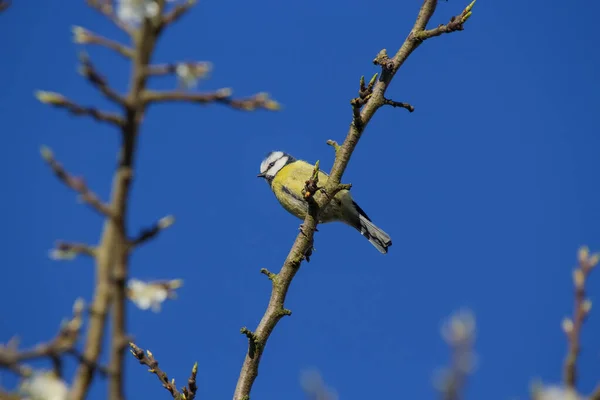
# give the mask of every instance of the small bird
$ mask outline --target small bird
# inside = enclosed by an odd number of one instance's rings
[[[308,204],[302,192],[306,183],[311,177],[315,167],[303,160],[296,159],[291,155],[281,151],[273,151],[263,160],[260,166],[260,172],[257,176],[265,179],[269,184],[280,204],[290,213],[301,219],[305,219],[308,209]],[[373,224],[367,215],[353,200],[349,190],[341,190],[319,214],[319,223],[325,223],[339,221],[355,228],[375,247],[385,255],[392,244],[390,236]],[[318,176],[319,186],[325,186],[329,177],[326,173],[319,171]]]

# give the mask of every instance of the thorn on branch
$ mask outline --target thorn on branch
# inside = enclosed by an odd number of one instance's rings
[[[79,59],[81,63],[80,73],[107,98],[121,106],[125,106],[125,99],[111,88],[103,76],[96,70],[89,57],[85,52],[80,52]]]
[[[384,70],[391,71],[394,67],[393,60],[388,56],[387,51],[386,49],[382,49],[373,60],[373,64],[381,66]]]
[[[123,119],[117,114],[98,110],[92,107],[84,107],[66,98],[59,93],[44,91],[36,91],[35,94],[36,98],[42,103],[65,109],[71,113],[71,114],[79,116],[84,115],[90,116],[97,121],[102,122],[109,123],[118,127],[122,127],[124,123]]]
[[[256,353],[256,351],[260,349],[261,344],[259,338],[251,331],[246,327],[242,327],[239,332],[243,334],[248,338],[249,346],[248,354],[251,359],[253,359]]]
[[[277,274],[275,273],[270,272],[269,270],[265,268],[261,268],[260,273],[263,274],[268,277],[268,279],[274,282],[277,278]]]
[[[415,110],[413,106],[407,103],[404,103],[395,101],[388,99],[384,99],[384,105],[389,105],[395,108],[398,107],[403,108],[407,110],[411,113]]]
[[[141,230],[137,237],[131,240],[130,243],[131,246],[137,246],[146,242],[154,238],[163,230],[168,228],[175,223],[175,216],[169,215],[162,218],[158,221],[151,227],[146,229]]]
[[[419,42],[421,42],[430,38],[441,35],[447,33],[464,30],[464,23],[471,17],[472,13],[472,9],[476,1],[477,0],[473,0],[459,15],[451,17],[450,22],[446,24],[442,24],[437,27],[433,29],[414,32],[412,34],[413,39]]]
[[[53,153],[50,148],[42,145],[41,152],[42,158],[50,167],[59,180],[60,180],[67,186],[79,194],[82,200],[91,206],[95,210],[102,215],[106,217],[113,218],[113,213],[109,206],[103,203],[96,194],[91,191],[87,186],[83,178],[70,175],[58,161],[54,157]]]
[[[341,146],[335,141],[330,139],[331,140],[327,140],[326,144],[333,147],[336,153],[336,155]]]

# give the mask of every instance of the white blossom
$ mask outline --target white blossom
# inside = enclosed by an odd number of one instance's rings
[[[63,260],[72,260],[76,257],[77,253],[71,250],[53,249],[48,252],[48,254],[49,258],[56,261]]]
[[[550,385],[537,388],[534,396],[536,400],[584,400],[585,398],[572,389],[560,386],[554,385]]]
[[[194,63],[181,63],[177,65],[176,70],[176,74],[179,81],[182,86],[189,89],[197,86],[199,80],[207,78],[212,70],[212,64],[208,62],[198,62]]]
[[[67,400],[69,397],[69,389],[65,382],[60,379],[52,371],[40,371],[25,379],[21,385],[20,390],[27,400]]]
[[[164,281],[146,282],[136,279],[130,279],[128,282],[128,289],[127,293],[130,300],[139,308],[143,310],[146,310],[150,308],[155,312],[159,312],[161,309],[161,304],[168,298],[172,299],[176,297],[175,289],[182,287],[183,281],[178,279],[176,280]]]
[[[120,20],[127,24],[136,25],[140,24],[146,17],[151,18],[156,16],[159,11],[158,3],[154,0],[119,0],[118,2],[117,15]],[[167,0],[168,2],[174,0]]]

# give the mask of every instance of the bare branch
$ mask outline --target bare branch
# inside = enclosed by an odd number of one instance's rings
[[[589,398],[589,400],[600,400],[600,384],[598,384],[592,393]]]
[[[94,9],[99,13],[104,16],[110,21],[117,27],[131,36],[134,32],[129,26],[121,21],[114,12],[114,9],[112,5],[112,1],[96,0],[86,0],[86,2],[90,7]]]
[[[55,159],[52,151],[47,146],[42,146],[41,153],[44,160],[50,167],[58,179],[62,181],[67,186],[79,194],[82,200],[91,206],[95,210],[102,215],[110,218],[113,214],[109,206],[103,203],[96,194],[91,191],[87,186],[83,178],[73,176],[66,171],[62,165]]]
[[[87,244],[70,242],[61,241],[57,241],[56,245],[56,249],[60,251],[67,252],[71,252],[76,254],[83,255],[94,258],[96,257],[96,248]]]
[[[425,0],[423,3],[411,33],[393,58],[389,58],[383,50],[375,61],[382,69],[380,78],[375,82],[369,91],[361,81],[359,93],[360,104],[353,104],[353,122],[342,145],[336,148],[336,157],[328,181],[323,190],[314,194],[314,203],[309,201],[309,209],[301,229],[276,279],[273,280],[273,287],[267,309],[253,334],[260,346],[257,345],[255,354],[247,353],[240,372],[234,395],[234,400],[243,400],[249,398],[252,386],[257,376],[261,357],[270,336],[278,322],[283,316],[284,304],[290,285],[302,262],[310,252],[318,219],[318,212],[331,201],[333,193],[339,189],[343,174],[358,143],[367,125],[377,110],[385,104],[385,93],[397,71],[410,55],[423,41],[413,39],[422,33],[434,12],[437,4],[437,0]],[[360,113],[356,113],[356,108],[360,108]],[[465,15],[463,22],[469,17]],[[329,144],[334,145],[332,140]]]
[[[180,66],[185,65],[190,68],[195,76],[199,78],[204,77],[212,68],[212,63],[205,61],[195,61],[191,62],[182,62],[152,65],[148,65],[146,69],[146,75],[151,76],[157,76],[175,74],[177,73],[177,70]]]
[[[167,389],[174,399],[180,399],[184,398],[187,400],[194,400],[197,390],[196,379],[198,364],[194,364],[187,386],[182,388],[181,392],[178,391],[175,383],[175,379],[169,380],[168,375],[159,367],[159,363],[154,357],[152,353],[148,350],[146,352],[133,343],[129,343],[130,351],[140,363],[149,367],[149,372],[155,374],[161,382],[164,388]],[[182,398],[182,394],[186,396]]]
[[[196,0],[187,0],[187,2],[176,5],[174,9],[168,13],[163,16],[161,24],[161,29],[165,27],[170,24],[172,24],[178,20],[184,15],[196,4]]]
[[[147,229],[143,229],[136,238],[130,240],[130,245],[133,247],[140,245],[154,238],[163,230],[169,227],[175,222],[175,218],[170,215],[162,218],[158,221],[151,227]]]
[[[563,329],[567,337],[568,343],[568,351],[564,363],[564,382],[567,387],[574,390],[576,389],[577,372],[577,361],[580,351],[580,336],[583,325],[591,309],[592,304],[590,300],[586,298],[585,285],[591,271],[598,263],[600,258],[600,254],[590,255],[588,247],[580,247],[578,254],[578,258],[579,266],[573,272],[574,289],[575,289],[574,309],[572,318],[564,318],[562,325]]]
[[[93,65],[88,55],[81,52],[80,57],[81,67],[80,71],[82,75],[86,77],[88,81],[102,93],[105,97],[121,106],[125,106],[125,99],[111,88],[103,76],[99,74]]]
[[[10,7],[11,3],[9,0],[0,0],[0,13],[5,11]]]
[[[385,105],[389,105],[395,108],[398,107],[403,108],[407,110],[412,113],[413,111],[414,113],[414,107],[411,105],[407,103],[404,103],[395,101],[388,99],[384,99],[384,103]]]
[[[249,98],[243,99],[235,99],[231,98],[232,93],[231,89],[225,88],[212,93],[191,93],[180,91],[146,91],[143,96],[144,102],[147,104],[162,102],[181,102],[203,104],[216,103],[225,104],[235,109],[246,111],[253,111],[260,109],[275,111],[280,109],[279,103],[274,100],[270,99],[269,95],[265,93],[260,93]]]
[[[124,123],[123,119],[118,115],[110,112],[100,111],[95,108],[82,106],[72,101],[57,93],[44,91],[37,91],[36,96],[40,102],[64,109],[75,115],[80,116],[85,115],[90,116],[97,121],[102,122],[109,123],[116,126],[121,127]]]
[[[450,33],[452,32],[464,30],[464,23],[469,19],[472,14],[472,9],[474,5],[476,0],[473,0],[459,15],[453,16],[448,24],[441,24],[436,28],[429,30],[424,30],[416,33],[414,37],[419,40],[423,41],[432,37],[439,36],[445,33]]]
[[[134,50],[118,42],[96,34],[80,26],[75,26],[72,28],[73,36],[73,41],[78,44],[87,44],[96,45],[107,48],[117,53],[125,58],[130,59],[134,57]]]
[[[0,347],[0,367],[9,369],[22,376],[28,376],[30,373],[30,369],[22,365],[22,363],[36,359],[45,358],[57,359],[64,354],[73,351],[80,335],[80,331],[83,323],[83,316],[85,309],[84,301],[78,298],[73,307],[73,317],[69,320],[63,323],[54,339],[46,343],[39,344],[33,348],[28,350],[19,351],[15,342]]]

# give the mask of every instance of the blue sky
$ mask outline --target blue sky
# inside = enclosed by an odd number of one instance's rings
[[[571,272],[579,245],[600,249],[598,154],[600,146],[600,57],[596,49],[599,3],[478,1],[465,31],[432,39],[419,48],[396,76],[387,96],[415,105],[416,112],[382,108],[369,125],[344,177],[361,207],[394,239],[389,255],[382,256],[356,232],[343,225],[321,226],[312,263],[303,265],[293,284],[286,305],[294,315],[281,321],[269,343],[252,396],[258,399],[302,399],[299,371],[315,366],[344,399],[383,398],[433,398],[432,373],[448,361],[448,351],[439,334],[440,321],[457,308],[470,307],[477,315],[479,368],[468,386],[468,398],[524,399],[532,378],[558,383],[566,345],[559,321],[572,310]],[[132,256],[131,275],[141,279],[184,278],[178,299],[165,305],[160,315],[131,308],[129,326],[139,346],[151,349],[168,374],[183,384],[194,361],[199,361],[199,398],[231,398],[247,345],[238,328],[256,326],[266,307],[271,285],[258,271],[263,267],[278,271],[294,239],[300,222],[280,208],[266,184],[255,177],[264,154],[280,149],[329,169],[334,157],[326,139],[344,140],[351,117],[350,98],[355,96],[359,77],[379,71],[370,62],[382,47],[394,53],[411,28],[421,2],[383,1],[371,6],[357,0],[225,2],[205,0],[162,37],[154,61],[210,60],[216,69],[200,89],[230,87],[241,97],[265,90],[285,106],[281,112],[242,113],[219,106],[168,105],[152,108],[142,128],[129,221],[133,233],[169,213],[177,217],[176,225]],[[80,0],[63,5],[38,0],[32,5],[16,0],[0,24],[2,48],[0,107],[5,151],[0,163],[3,174],[3,274],[0,342],[18,333],[25,347],[51,337],[79,295],[89,299],[93,283],[93,265],[86,259],[60,263],[46,256],[55,239],[97,242],[102,221],[54,178],[39,157],[39,145],[48,145],[71,172],[83,175],[102,198],[107,198],[116,155],[117,131],[39,104],[32,95],[38,89],[58,91],[85,104],[107,105],[76,72],[78,46],[71,43],[71,25],[80,25],[108,37],[125,38]],[[580,389],[589,393],[598,380],[600,313],[594,309],[583,334]],[[156,379],[130,356],[127,372],[129,398],[169,398]],[[89,48],[93,61],[115,87],[126,88],[128,65],[105,49]],[[469,2],[441,2],[430,26],[446,22]],[[90,400],[105,398],[105,385],[97,379]],[[599,272],[589,282],[591,299],[599,298]],[[157,81],[154,87],[171,88],[174,80]],[[3,371],[0,384],[9,385],[15,380]]]

